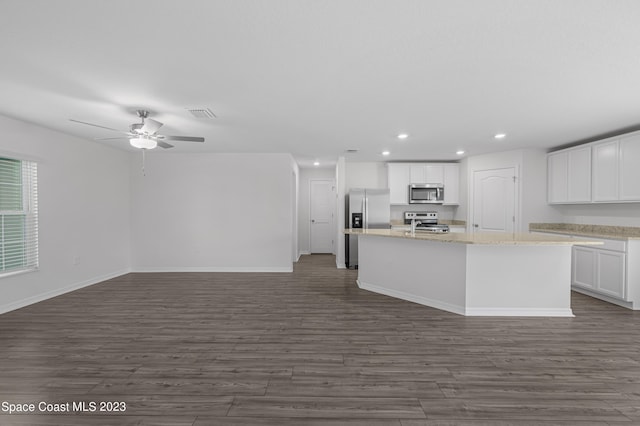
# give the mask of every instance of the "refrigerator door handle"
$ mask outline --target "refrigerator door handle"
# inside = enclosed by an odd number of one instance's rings
[[[364,200],[364,218],[365,216],[364,224],[364,228],[367,229],[368,229],[369,225],[369,205],[368,201],[369,201],[367,197],[365,197]]]
[[[362,228],[365,229],[366,229],[366,208],[365,199],[363,196],[361,203],[362,222]]]

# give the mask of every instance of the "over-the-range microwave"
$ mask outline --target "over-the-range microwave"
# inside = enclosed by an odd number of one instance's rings
[[[425,204],[429,203],[434,204],[442,204],[444,200],[444,185],[439,183],[437,184],[409,184],[409,204]]]

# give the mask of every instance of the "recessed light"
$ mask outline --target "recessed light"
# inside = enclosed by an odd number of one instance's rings
[[[405,133],[400,133],[402,134],[398,134],[397,138],[402,140],[408,138],[409,135]]]
[[[312,164],[315,166],[319,166],[320,165],[319,161],[316,161]]]
[[[384,156],[386,156],[390,155],[390,151],[383,151],[381,154]]]
[[[494,136],[495,139],[502,139],[506,137],[506,134],[502,133],[499,133]]]
[[[457,153],[455,154],[460,155],[462,155],[466,152],[463,150],[459,150],[455,152]]]

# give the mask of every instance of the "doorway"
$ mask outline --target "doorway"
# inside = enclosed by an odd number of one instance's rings
[[[323,179],[312,179],[310,182],[310,253],[335,253],[334,247],[335,229],[334,223],[335,209],[335,184],[333,180]]]
[[[516,203],[518,192],[516,167],[485,170],[477,170],[473,172],[472,213],[472,232],[506,232],[513,233],[518,227],[516,209]]]

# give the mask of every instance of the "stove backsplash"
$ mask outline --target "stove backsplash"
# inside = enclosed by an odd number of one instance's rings
[[[438,220],[453,220],[455,212],[457,208],[456,206],[445,206],[433,204],[423,205],[417,205],[391,205],[391,213],[390,217],[391,221],[404,221],[404,211],[438,211]]]

